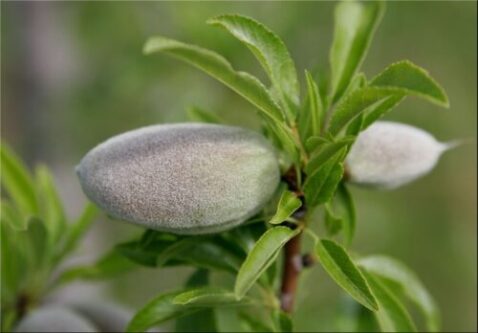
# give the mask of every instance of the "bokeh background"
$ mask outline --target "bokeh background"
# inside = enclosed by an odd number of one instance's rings
[[[231,123],[254,128],[258,128],[258,120],[252,107],[221,85],[193,68],[163,55],[146,57],[140,52],[145,39],[152,34],[161,34],[214,49],[226,56],[237,68],[249,71],[265,80],[265,76],[248,50],[221,30],[205,25],[206,18],[223,13],[238,13],[251,16],[265,23],[282,37],[289,48],[303,79],[303,69],[326,64],[333,31],[333,2],[10,2],[1,1],[1,139],[11,145],[31,166],[42,161],[52,168],[70,216],[78,214],[85,201],[73,169],[83,155],[96,144],[113,135],[142,126],[157,123],[186,121],[186,107],[194,105],[214,111]],[[391,192],[381,192],[352,188],[358,211],[358,229],[353,249],[360,254],[382,253],[395,256],[411,266],[429,288],[441,307],[445,331],[477,331],[477,255],[476,161],[477,83],[477,27],[476,2],[390,2],[362,69],[370,78],[390,63],[402,59],[409,59],[426,68],[445,88],[450,97],[451,109],[444,110],[417,99],[408,99],[386,117],[427,129],[440,140],[469,139],[470,143],[447,153],[432,173],[412,184]],[[143,304],[157,292],[176,286],[189,274],[187,269],[139,270],[106,283],[77,286],[77,291],[98,293],[134,308]],[[334,329],[332,315],[337,307],[340,292],[319,267],[304,274],[295,320],[298,329],[314,331]],[[91,261],[117,242],[138,235],[139,229],[103,218],[97,223],[78,253],[78,260]],[[68,295],[75,292],[71,289],[63,292]]]

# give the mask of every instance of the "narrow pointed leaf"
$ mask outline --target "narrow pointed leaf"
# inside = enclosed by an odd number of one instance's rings
[[[348,145],[352,143],[354,139],[353,137],[346,137],[336,142],[326,143],[319,148],[318,152],[314,153],[305,168],[307,175],[311,176],[325,163],[329,160],[333,158],[341,149]]]
[[[375,315],[383,332],[416,332],[416,328],[411,318],[406,309],[394,295],[385,286],[376,275],[365,270],[361,270],[366,278],[374,295],[377,300],[380,309],[375,313]]]
[[[218,307],[213,309],[216,320],[216,324],[217,332],[239,332],[237,333],[246,332],[251,332],[250,328],[246,324],[244,320],[240,317],[240,313],[235,308],[223,307]],[[266,332],[270,332],[267,329]]]
[[[321,203],[329,201],[333,194],[343,175],[344,170],[342,162],[346,148],[342,148],[331,158],[314,170],[312,174],[308,176],[304,184],[304,191],[306,202],[311,208]]]
[[[216,323],[216,319],[214,315],[214,310],[210,308],[204,308],[190,315],[183,316],[177,319],[175,325],[175,332],[217,332]],[[195,288],[207,286],[209,283],[209,271],[204,269],[199,269],[190,275],[185,285],[186,288]]]
[[[220,245],[210,242],[202,242],[192,246],[192,248],[188,249],[178,257],[188,263],[195,266],[210,269],[225,271],[235,274],[238,271],[241,264],[241,259],[233,253]]]
[[[82,213],[78,219],[71,225],[66,236],[65,242],[62,250],[59,256],[60,258],[64,256],[75,249],[82,237],[87,231],[89,227],[94,220],[97,216],[99,212],[98,208],[89,202],[85,207]]]
[[[158,36],[150,38],[145,44],[144,49],[144,54],[150,54],[158,52],[163,52],[176,57],[202,70],[226,85],[253,104],[269,118],[280,123],[283,118],[282,112],[278,106],[273,100],[266,88],[262,85],[258,79],[247,73],[243,72],[236,72],[227,60],[215,52],[196,46],[187,44],[174,40]]]
[[[287,190],[284,190],[279,201],[276,213],[268,223],[274,224],[278,224],[283,222],[287,220],[295,211],[301,207],[302,203],[300,199],[294,193]]]
[[[345,184],[341,183],[338,187],[336,194],[338,204],[342,209],[342,223],[345,239],[345,244],[350,245],[354,235],[355,231],[356,219],[355,206],[351,195]]]
[[[62,235],[67,227],[67,223],[63,207],[58,194],[56,188],[53,178],[48,169],[44,166],[39,166],[36,170],[36,176],[39,198],[42,205],[41,209],[40,209],[42,217],[48,230],[50,241],[52,245],[56,244],[59,239]]]
[[[400,287],[402,293],[414,303],[416,304],[425,317],[428,331],[437,332],[440,328],[440,317],[438,308],[434,300],[418,277],[407,266],[395,259],[381,255],[375,255],[373,256],[365,257],[359,261],[359,265],[363,267],[369,272],[379,276],[382,278],[396,282]]]
[[[117,277],[121,274],[131,271],[138,266],[115,250],[113,250],[105,254],[94,263],[88,266],[80,266],[72,267],[64,271],[58,279],[59,283],[62,284],[68,283],[75,280],[99,280]]]
[[[218,288],[212,287],[203,287],[201,288],[195,289],[187,291],[178,295],[173,299],[173,303],[187,306],[196,307],[207,307],[226,306],[249,305],[246,299],[238,301],[234,293],[234,292]]]
[[[400,103],[404,99],[404,95],[399,94],[397,95],[392,95],[384,100],[380,103],[376,104],[373,108],[369,109],[367,115],[364,117],[360,127],[357,132],[364,130],[374,122],[387,113]]]
[[[311,130],[310,131],[310,136],[315,136],[319,135],[322,127],[322,123],[324,115],[323,102],[320,94],[319,89],[311,74],[307,70],[305,75],[306,75],[308,98],[308,110],[303,111],[310,113],[309,121]]]
[[[368,110],[372,110],[379,105],[388,99],[400,93],[394,92],[388,89],[379,87],[365,87],[356,90],[347,96],[339,102],[334,111],[331,118],[328,129],[329,133],[334,136],[338,134],[342,128],[344,128],[347,124],[349,122],[362,113],[366,113]]]
[[[16,231],[22,231],[26,230],[27,226],[27,220],[22,217],[11,203],[7,201],[2,199],[1,202],[0,219],[1,223],[7,225],[11,228]]]
[[[279,226],[270,229],[263,234],[258,240],[242,265],[237,276],[234,290],[237,298],[241,299],[270,265],[274,262],[285,243],[298,234],[300,230],[298,229],[293,230],[287,227]]]
[[[394,63],[386,68],[386,69],[371,80],[370,85],[373,86],[388,87],[402,93],[423,97],[431,102],[444,107],[448,107],[449,103],[448,98],[442,87],[431,77],[427,71],[409,61],[405,60]]]
[[[152,300],[136,313],[128,325],[127,332],[143,332],[152,327],[166,321],[195,312],[197,309],[176,304],[173,301],[175,297],[184,291],[177,291],[163,294],[157,297]]]
[[[40,267],[45,264],[46,260],[47,253],[48,247],[48,232],[43,221],[35,217],[34,217],[29,220],[27,230],[22,232],[25,232],[28,238],[28,245],[30,249],[30,254],[34,261],[33,264],[35,268]]]
[[[323,145],[329,144],[333,142],[325,137],[321,136],[312,136],[308,138],[306,142],[306,149],[311,152],[318,151],[318,148],[322,146]]]
[[[329,204],[326,203],[324,208],[325,208],[324,220],[327,233],[330,236],[334,236],[342,230],[343,219],[339,216],[334,213],[331,208]]]
[[[362,305],[373,311],[378,310],[377,302],[370,290],[363,276],[359,270],[355,265],[345,250],[341,246],[330,240],[319,240],[316,244],[315,251],[319,258],[320,263],[324,269],[334,281]]]
[[[17,206],[19,212],[25,219],[38,212],[38,205],[35,190],[34,183],[29,172],[20,160],[3,142],[0,147],[0,156],[2,176],[1,179],[1,184],[8,194],[11,199],[13,204]]]
[[[383,2],[371,1],[365,2],[345,1],[337,5],[335,12],[335,23],[334,38],[330,54],[330,60],[332,76],[332,80],[333,102],[337,101],[342,96],[353,76],[361,64],[365,56],[375,30],[383,14],[384,6]]]
[[[250,18],[238,15],[222,15],[208,20],[209,24],[217,25],[224,28],[235,37],[246,45],[256,57],[270,78],[273,86],[282,98],[283,103],[286,107],[289,100],[295,105],[299,105],[299,86],[295,66],[285,45],[281,39],[269,29],[262,24]],[[293,113],[290,117],[294,117]]]
[[[192,238],[184,238],[173,243],[161,252],[156,259],[155,266],[162,266],[175,257],[182,254],[186,253],[192,249],[194,245],[195,240]]]
[[[243,311],[239,312],[239,317],[242,321],[243,325],[246,329],[245,332],[277,332],[277,329],[275,328],[270,327],[270,325],[265,319],[250,313],[247,313],[246,311]],[[234,331],[228,331],[231,332],[236,332]]]

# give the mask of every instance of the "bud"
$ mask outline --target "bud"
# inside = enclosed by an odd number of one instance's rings
[[[223,231],[239,224],[259,211],[273,195],[280,181],[279,166],[272,146],[260,135],[252,131],[236,127],[207,124],[188,124],[153,125],[116,136],[97,146],[86,155],[76,169],[83,189],[89,198],[114,217],[158,230],[182,234],[199,234]]]
[[[400,123],[384,121],[378,121],[362,132],[350,150],[345,163],[346,173],[350,182],[366,186],[391,189],[412,181],[417,178],[427,173],[434,167],[442,153],[453,146],[438,142],[432,135],[418,128]]]
[[[46,307],[35,310],[30,313],[15,327],[14,332],[96,332],[98,331],[91,323],[74,312],[63,307],[57,307],[49,306],[51,307]]]

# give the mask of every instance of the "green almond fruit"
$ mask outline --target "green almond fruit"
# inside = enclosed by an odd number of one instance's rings
[[[26,315],[14,329],[14,332],[98,332],[98,329],[86,319],[76,313],[75,312],[64,307],[54,306],[45,307],[37,309]]]
[[[392,189],[412,181],[431,171],[438,161],[442,153],[456,145],[439,142],[429,133],[421,129],[408,125],[395,122],[383,121],[378,121],[361,133],[352,147],[346,159],[345,165],[348,181],[360,185],[378,188]]]
[[[261,210],[274,194],[280,181],[279,165],[273,147],[259,134],[242,128],[220,125],[187,123],[150,126],[116,136],[97,146],[86,155],[76,169],[83,189],[89,198],[112,216],[153,229],[180,234],[198,234],[218,232],[234,227]]]

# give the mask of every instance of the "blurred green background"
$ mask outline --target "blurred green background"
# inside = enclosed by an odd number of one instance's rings
[[[302,77],[304,69],[327,63],[333,28],[333,2],[1,2],[1,135],[30,165],[44,161],[54,172],[57,183],[71,215],[77,214],[85,201],[73,169],[83,155],[96,144],[120,132],[155,123],[186,121],[186,107],[195,105],[217,112],[230,123],[256,128],[259,124],[253,108],[230,91],[198,71],[166,56],[145,57],[141,53],[142,44],[151,34],[161,34],[217,50],[228,58],[236,68],[247,70],[265,80],[265,76],[247,50],[224,32],[205,24],[206,18],[223,13],[238,13],[251,16],[261,21],[280,35],[288,46]],[[382,253],[395,256],[410,265],[428,286],[442,309],[444,331],[477,331],[477,319],[476,159],[477,85],[477,2],[390,2],[363,67],[370,78],[391,62],[406,58],[426,68],[445,88],[451,100],[451,110],[444,110],[417,99],[408,99],[386,117],[424,128],[443,141],[459,138],[472,139],[473,143],[462,146],[446,154],[432,173],[412,184],[391,192],[370,191],[353,188],[359,216],[357,235],[352,248],[362,254]],[[304,274],[295,319],[298,330],[332,330],[335,326],[332,316],[338,305],[340,292],[319,267]],[[95,287],[109,297],[134,307],[142,305],[158,291],[177,286],[187,275],[188,269],[141,270]],[[140,232],[137,228],[104,219],[93,228],[77,259],[91,261],[118,240],[128,239]]]

